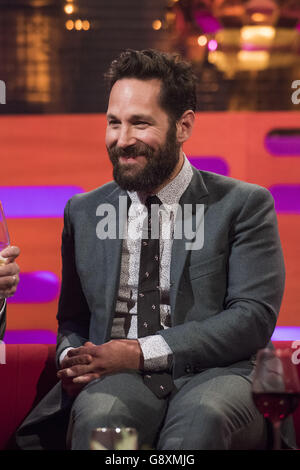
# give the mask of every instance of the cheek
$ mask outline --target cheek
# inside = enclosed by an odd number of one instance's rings
[[[105,138],[105,142],[106,146],[108,146],[109,140],[109,133],[107,128],[106,127]]]
[[[116,134],[112,129],[107,128],[106,130],[105,137],[105,141],[106,147],[110,147],[117,139]]]
[[[160,130],[152,129],[151,132],[144,132],[137,136],[137,139],[155,149],[157,149],[164,145],[165,141],[165,135]]]

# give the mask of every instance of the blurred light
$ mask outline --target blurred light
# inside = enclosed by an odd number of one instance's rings
[[[79,19],[75,21],[75,29],[77,30],[81,30],[82,28],[82,21]]]
[[[251,20],[255,22],[262,22],[267,20],[267,19],[266,15],[256,12],[258,13],[253,13],[251,16]]]
[[[242,68],[249,70],[260,70],[264,69],[268,66],[270,57],[270,54],[266,51],[246,51],[242,50],[244,51],[239,51],[237,55],[238,59],[242,66]]]
[[[64,9],[65,13],[70,14],[72,14],[74,11],[74,6],[70,4],[71,5],[65,5]]]
[[[152,28],[155,30],[160,30],[162,26],[162,22],[159,20],[154,20],[152,23]]]
[[[241,38],[246,41],[248,40],[252,40],[261,38],[268,39],[274,39],[275,35],[275,28],[271,26],[246,26],[241,28]]]
[[[206,36],[204,35],[202,35],[198,37],[197,41],[200,47],[201,46],[205,46],[207,43],[208,42]]]
[[[176,13],[171,11],[170,11],[166,13],[165,17],[167,22],[171,23],[172,22],[176,19]]]
[[[85,20],[82,22],[82,28],[86,31],[90,29],[90,25],[89,21]]]
[[[72,20],[68,20],[67,22],[66,20],[65,26],[67,30],[72,30],[74,27],[74,22]]]
[[[209,41],[208,44],[208,49],[211,51],[216,51],[216,50],[218,46],[218,44],[216,40],[213,39]]]
[[[197,23],[201,29],[202,32],[208,34],[214,34],[221,29],[221,25],[217,18],[206,12],[199,11],[195,11],[195,19]]]

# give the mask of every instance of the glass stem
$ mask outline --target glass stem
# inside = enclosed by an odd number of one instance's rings
[[[281,436],[280,432],[281,426],[281,422],[279,421],[275,421],[277,422],[273,422],[273,450],[281,450]]]

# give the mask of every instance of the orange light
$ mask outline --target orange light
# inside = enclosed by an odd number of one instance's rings
[[[82,28],[82,21],[79,19],[75,21],[75,29],[77,30],[81,30]]]
[[[88,30],[90,29],[90,25],[89,21],[85,20],[83,21],[82,22],[82,26],[83,30],[87,31]]]
[[[257,12],[258,13],[254,13],[251,15],[251,19],[255,22],[262,22],[266,20],[266,15],[265,15],[261,13]]]
[[[169,21],[170,23],[174,21],[176,17],[176,14],[175,13],[170,11],[171,12],[167,12],[165,16],[168,23]]]
[[[74,6],[70,4],[69,5],[65,5],[64,10],[66,14],[72,14],[74,11]]]
[[[72,30],[74,27],[74,22],[72,20],[68,20],[67,22],[66,20],[65,26],[67,30]]]
[[[159,20],[154,20],[152,23],[152,28],[155,30],[160,30],[162,26],[162,22]]]
[[[199,46],[203,47],[204,46],[207,44],[207,39],[205,35],[202,35],[198,37],[197,41]]]

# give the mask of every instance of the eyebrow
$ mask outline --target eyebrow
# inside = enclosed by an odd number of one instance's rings
[[[150,115],[142,114],[135,114],[130,117],[130,121],[147,121],[151,123],[154,123],[155,121]],[[118,118],[114,115],[110,113],[108,114],[107,115],[107,119],[116,120],[118,120]]]
[[[117,117],[115,115],[111,114],[107,114],[107,119],[110,119],[117,120]]]

